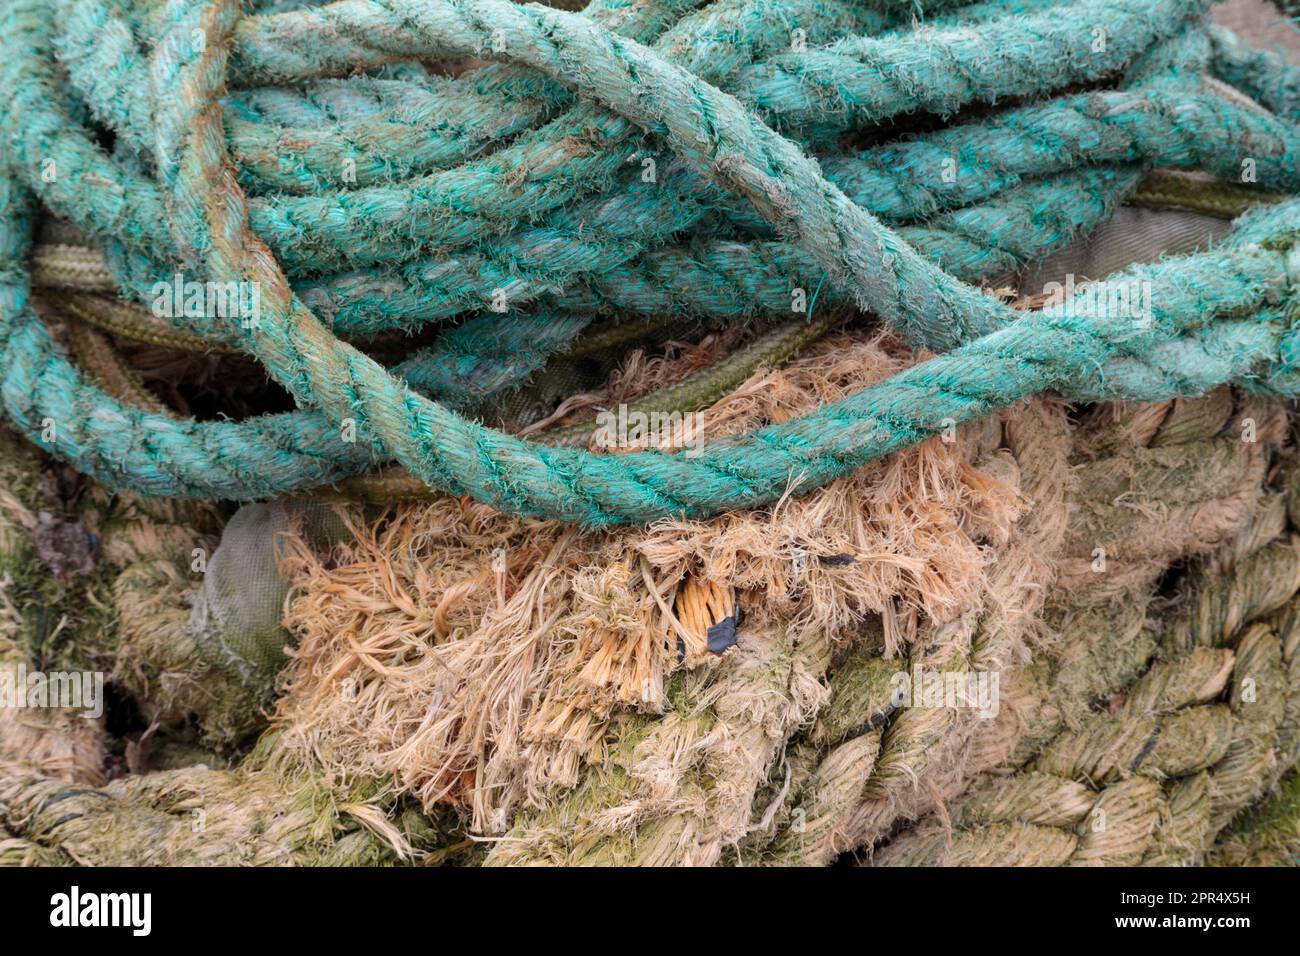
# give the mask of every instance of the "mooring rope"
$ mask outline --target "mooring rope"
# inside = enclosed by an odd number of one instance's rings
[[[159,495],[252,499],[328,484],[394,459],[427,485],[514,512],[603,525],[758,506],[816,487],[883,455],[1046,388],[1073,398],[1153,399],[1202,393],[1224,381],[1289,396],[1297,393],[1297,200],[1249,214],[1215,250],[1127,269],[1106,282],[1151,291],[1142,316],[1104,297],[1022,313],[965,281],[1020,267],[1104,219],[1154,165],[1196,167],[1273,194],[1299,191],[1293,71],[1206,27],[1204,0],[1031,0],[936,6],[933,25],[914,26],[912,3],[862,5],[830,0],[618,3],[598,0],[585,15],[494,0],[348,0],[292,13],[244,17],[236,0],[150,4],[111,0],[12,0],[0,16],[0,73],[6,82],[0,209],[0,342],[5,410],[35,442],[109,484]],[[513,383],[571,344],[596,311],[789,316],[793,293],[824,278],[821,308],[864,308],[938,356],[804,417],[709,445],[696,455],[649,452],[609,455],[543,445],[488,428],[452,411]],[[34,198],[100,239],[121,290],[141,302],[176,274],[259,289],[257,321],[211,315],[172,318],[180,330],[254,355],[303,410],[239,422],[186,420],[116,401],[79,373],[30,307]],[[467,323],[390,371],[338,337],[470,316]],[[853,147],[844,139],[916,111],[941,115],[1012,99],[1014,107],[886,146]],[[314,81],[410,59],[480,57],[504,61],[455,80],[420,70],[256,93],[256,84]],[[41,251],[44,272],[85,278],[85,255]],[[1207,68],[1268,109],[1201,82]],[[391,151],[370,146],[407,120]],[[108,153],[92,122],[117,134]],[[247,89],[226,99],[227,77]]]

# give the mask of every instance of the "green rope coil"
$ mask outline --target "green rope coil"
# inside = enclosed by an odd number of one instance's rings
[[[0,336],[5,410],[34,440],[110,484],[157,494],[251,499],[326,484],[394,459],[429,486],[510,511],[603,525],[764,505],[1045,388],[1076,397],[1163,398],[1201,393],[1222,382],[1296,395],[1297,202],[1249,215],[1219,249],[1107,277],[1151,290],[1149,313],[1138,323],[1113,304],[1021,314],[963,281],[1017,268],[1105,218],[1151,165],[1202,167],[1228,178],[1248,159],[1258,188],[1292,195],[1300,178],[1295,117],[1248,108],[1198,88],[1213,51],[1200,0],[1080,0],[1069,5],[991,3],[947,12],[921,29],[847,3],[724,0],[711,4],[650,4],[636,17],[600,3],[587,16],[493,0],[352,0],[274,16],[242,17],[238,2],[135,4],[122,0],[13,0],[0,15],[0,70],[8,82],[0,186]],[[649,452],[612,456],[535,444],[486,428],[451,411],[519,381],[571,342],[598,311],[683,312],[712,317],[790,312],[791,290],[825,274],[824,307],[860,306],[897,328],[913,343],[943,354],[803,418],[709,445],[696,457]],[[105,241],[109,264],[128,295],[143,300],[173,273],[259,288],[262,308],[254,324],[212,316],[175,319],[186,332],[249,352],[295,397],[302,411],[241,422],[181,420],[121,404],[94,387],[70,364],[29,307],[33,197]],[[436,83],[419,68],[336,95],[310,161],[286,152],[274,175],[254,139],[256,94],[236,93],[226,122],[226,82],[306,81],[407,59],[479,55],[504,61],[482,75]],[[487,111],[485,143],[449,126],[439,145],[392,173],[379,152],[363,178],[340,185],[322,181],[321,156],[356,160],[410,95]],[[844,153],[837,137],[919,109],[942,114],[1014,97],[1016,107],[895,144]],[[484,311],[390,372],[335,336],[418,326]],[[102,150],[85,115],[120,134],[113,155]],[[1120,86],[1058,97],[1065,88],[1114,81]],[[955,178],[924,171],[950,157]]]

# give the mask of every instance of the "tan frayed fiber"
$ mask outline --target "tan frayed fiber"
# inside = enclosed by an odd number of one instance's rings
[[[463,501],[443,500],[353,522],[354,541],[329,553],[295,546],[288,561],[299,585],[287,619],[301,639],[276,719],[286,745],[334,771],[389,779],[427,804],[464,805],[474,831],[493,837],[488,863],[825,863],[846,850],[879,846],[882,862],[921,852],[893,832],[912,819],[944,831],[940,845],[958,861],[987,862],[998,854],[998,838],[954,837],[966,816],[964,793],[998,767],[1029,766],[1052,792],[1103,784],[1124,825],[1106,840],[1070,831],[1099,800],[1076,789],[1071,810],[1052,811],[1054,848],[1021,862],[1129,859],[1156,834],[1175,834],[1170,805],[1203,809],[1193,776],[1247,751],[1230,706],[1217,704],[1169,717],[1165,739],[1144,756],[1151,771],[1190,781],[1164,795],[1128,782],[1122,768],[1143,752],[1159,721],[1143,712],[1130,723],[1092,715],[1104,687],[1140,678],[1160,643],[1144,610],[1170,565],[1198,558],[1225,588],[1232,554],[1246,561],[1283,530],[1280,499],[1265,492],[1271,457],[1287,437],[1280,406],[1222,390],[1205,399],[1144,406],[1099,406],[1072,426],[1064,406],[1040,401],[894,457],[881,467],[765,512],[698,522],[664,522],[633,534],[576,533],[549,523],[508,520]],[[779,372],[763,373],[706,412],[706,427],[725,433],[797,413],[810,391],[822,402],[897,367],[888,341],[836,336]],[[896,676],[919,669],[969,680],[997,675],[1001,706],[982,715],[968,697],[935,707],[895,705]],[[708,610],[697,590],[738,609],[737,645],[713,655],[697,619]],[[1224,688],[1232,654],[1197,658],[1210,671],[1202,686]],[[1042,833],[1048,823],[1003,814],[979,819]],[[1200,789],[1230,786],[1230,761]],[[1095,754],[1087,764],[1069,763],[1070,746]],[[1175,850],[1191,837],[1166,837]]]
[[[191,625],[189,553],[219,526],[202,508],[90,498],[106,568],[100,599],[117,622],[114,641],[90,652],[159,729],[128,756],[144,771],[83,799],[103,814],[47,832],[23,809],[58,785],[102,786],[105,758],[80,720],[45,727],[21,769],[12,732],[0,734],[10,787],[2,859],[18,862],[393,862],[452,859],[492,864],[813,865],[851,853],[871,864],[1019,865],[1172,863],[1273,857],[1288,839],[1288,803],[1270,792],[1300,755],[1299,539],[1292,537],[1300,493],[1281,405],[1224,389],[1200,400],[1076,409],[1042,398],[925,443],[818,491],[763,511],[607,533],[503,516],[467,500],[446,498],[388,508],[330,506],[342,533],[326,538],[290,526],[275,539],[291,588],[278,699],[252,696]],[[779,371],[764,370],[704,413],[712,436],[776,421],[893,372],[909,360],[890,338],[836,334]],[[16,484],[3,512],[12,529],[36,526],[42,491]],[[197,809],[231,818],[201,846],[188,838],[184,813]],[[273,722],[253,758],[227,770],[222,755],[259,732],[268,704]],[[256,822],[272,806],[293,808],[271,832]],[[26,616],[13,622],[23,647]],[[900,699],[900,677],[917,685]]]
[[[724,731],[710,702],[744,659],[776,681],[771,692],[753,692],[758,708],[778,707],[773,741],[741,744],[742,790],[726,800],[728,812],[749,804],[776,747],[819,706],[831,650],[850,641],[868,619],[880,614],[892,622],[884,641],[894,654],[916,639],[920,619],[956,620],[985,590],[986,540],[1006,541],[1023,504],[1008,468],[973,468],[969,460],[997,437],[984,427],[964,430],[953,443],[935,440],[805,498],[788,500],[772,510],[702,522],[663,522],[639,533],[578,534],[544,523],[501,518],[464,502],[447,500],[399,510],[372,527],[357,527],[356,543],[323,561],[301,547],[292,558],[302,594],[289,609],[289,624],[302,637],[279,715],[286,740],[298,736],[331,766],[391,775],[426,801],[469,800],[478,829],[500,833],[515,808],[548,806],[557,787],[573,787],[583,767],[625,746],[648,787],[676,802],[677,778]],[[722,433],[777,419],[888,373],[898,365],[886,342],[837,337],[779,372],[764,373],[704,413],[705,428]],[[718,658],[690,634],[674,610],[679,592],[699,579],[732,589],[748,641]],[[675,727],[661,742],[634,740],[638,714]],[[801,659],[808,640],[827,649],[811,655],[806,674],[770,660]],[[611,806],[601,816],[631,831],[639,818]]]

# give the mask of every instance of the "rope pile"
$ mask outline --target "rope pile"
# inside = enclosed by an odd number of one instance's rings
[[[1034,865],[1198,862],[1236,811],[1258,799],[1297,758],[1294,718],[1300,695],[1294,602],[1300,583],[1300,560],[1285,512],[1292,466],[1278,489],[1265,473],[1286,429],[1277,403],[1239,404],[1224,392],[1200,401],[1141,407],[1143,430],[1132,433],[1132,416],[1100,419],[1072,432],[1060,406],[1038,405],[1007,421],[1004,442],[1019,491],[1030,499],[1023,518],[990,560],[990,589],[980,612],[927,623],[901,658],[890,654],[873,629],[838,648],[802,631],[797,617],[779,624],[798,651],[785,658],[769,644],[768,684],[737,667],[689,713],[697,731],[686,733],[672,719],[623,721],[607,756],[547,810],[523,814],[489,854],[488,863],[712,864],[825,865],[847,850],[860,850],[879,865]],[[998,673],[1003,709],[991,718],[966,701],[935,706],[896,705],[896,674],[918,668],[935,673]],[[831,691],[810,720],[775,731],[755,715],[777,713],[800,693],[801,666],[824,678]],[[1169,569],[1198,554],[1207,560],[1171,606],[1159,586]],[[666,788],[651,755],[672,753],[667,738],[686,750],[679,776]],[[1256,419],[1261,446],[1242,453],[1238,423]],[[1117,501],[1100,477],[1122,475],[1129,494]],[[1109,555],[1104,571],[1094,567],[1097,546]],[[684,743],[702,737],[717,740],[697,750]],[[1180,501],[1167,494],[1175,482],[1187,491]],[[1220,702],[1232,679],[1239,690]]]
[[[815,610],[842,606],[877,569],[870,560],[813,561],[801,573],[790,569],[791,543],[837,551],[842,521],[869,521],[873,503],[855,487],[804,499],[830,520],[823,540],[801,513],[763,527],[773,560],[751,540],[727,554],[747,519],[643,533],[588,531],[584,540],[457,502],[410,506],[367,527],[357,510],[354,543],[338,550],[305,544],[289,619],[301,638],[273,727],[233,769],[213,747],[247,734],[229,716],[251,719],[247,696],[226,703],[237,680],[177,661],[194,644],[167,605],[180,593],[176,583],[153,585],[163,613],[143,614],[131,579],[164,566],[173,548],[148,542],[204,517],[101,502],[103,537],[119,573],[100,586],[119,617],[114,647],[47,642],[45,658],[70,667],[116,658],[138,700],[161,704],[146,719],[163,727],[150,768],[100,788],[99,764],[68,765],[88,722],[73,713],[0,765],[0,853],[15,861],[126,863],[353,863],[451,859],[485,863],[822,865],[853,849],[875,864],[1131,864],[1289,862],[1300,847],[1291,771],[1300,755],[1300,477],[1284,405],[1222,389],[1203,399],[1128,406],[1105,404],[1072,429],[1062,404],[1037,400],[946,445],[933,442],[864,482],[929,484],[930,513],[892,519],[952,534],[945,474],[962,477],[971,536],[989,549],[987,582],[974,592],[950,537],[928,562],[933,609],[905,624],[909,574],[889,579],[887,611],[836,625]],[[604,638],[566,633],[619,599],[595,633],[652,602],[646,583],[616,571],[621,553],[651,555],[647,580],[670,576],[675,541],[680,552],[714,554],[695,569],[743,582],[770,577],[770,588],[739,587],[742,641],[724,657],[669,657],[657,703],[641,699],[644,646],[656,630],[638,618]],[[523,750],[507,755],[509,736],[487,715],[480,758],[441,776],[421,720],[440,673],[478,644],[496,652],[484,674],[530,649],[537,659],[574,652],[519,710]],[[1001,675],[1001,710],[988,716],[966,702],[898,706],[893,677],[919,668],[934,673]],[[562,612],[543,633],[499,626],[547,578],[569,568],[578,586],[547,585]],[[539,533],[540,553],[517,547],[508,607],[498,611],[486,540]],[[612,677],[618,706],[601,708],[596,662]],[[619,597],[583,592],[609,568]],[[184,750],[186,721],[200,723],[207,739]],[[896,562],[915,556],[921,537],[896,543]],[[579,734],[597,720],[595,751]],[[467,844],[466,830],[496,839]],[[902,649],[889,647],[902,618]],[[1019,507],[999,516],[991,501]]]
[[[31,666],[108,674],[114,713],[89,722],[67,708],[0,717],[0,863],[828,864],[848,851],[875,865],[1281,863],[1300,853],[1300,473],[1286,405],[1300,385],[1300,69],[1210,23],[1206,0],[595,0],[581,13],[496,0],[6,0],[0,27],[0,378],[0,671]],[[702,449],[598,451],[589,396],[545,393],[534,420],[484,424],[551,373],[650,342],[669,367],[684,330],[716,343],[632,395],[630,412],[708,412]],[[1124,203],[1233,220],[1207,250],[1131,265],[1062,299],[1010,289],[1025,270],[1106,224]],[[895,703],[896,676],[911,672],[1001,679],[1002,711]],[[189,380],[165,392],[144,384],[147,361],[198,377],[227,404],[192,415]],[[256,291],[253,313],[182,307],[189,285]]]
[[[1295,72],[1208,28],[1198,0],[1087,0],[1062,7],[1032,0],[934,8],[918,27],[910,5],[759,2],[596,4],[584,15],[504,3],[347,3],[244,18],[238,3],[182,4],[21,0],[4,11],[5,180],[0,192],[5,409],[35,442],[113,486],[156,495],[251,499],[315,487],[394,459],[428,487],[475,498],[504,511],[603,525],[771,504],[796,481],[805,491],[948,427],[1049,387],[1073,398],[1162,399],[1230,382],[1292,395],[1295,204],[1285,202],[1247,221],[1216,251],[1133,269],[1115,280],[1150,284],[1153,316],[1138,327],[1114,308],[1020,312],[965,282],[1025,263],[1102,219],[1151,166],[1197,166],[1274,193],[1296,191]],[[867,308],[918,346],[946,353],[896,378],[800,418],[685,456],[650,452],[611,456],[524,440],[478,425],[448,407],[520,381],[602,312],[788,316],[793,292],[825,283],[822,308]],[[174,278],[251,283],[261,292],[257,322],[180,315],[179,330],[257,357],[302,409],[238,422],[185,420],[111,399],[71,365],[30,308],[33,197],[102,241],[103,260],[45,250],[44,271],[104,292],[108,280],[140,301]],[[460,318],[463,324],[389,370],[339,338]],[[453,79],[398,65],[374,78],[318,79],[418,58],[472,56],[504,60]],[[858,149],[849,141],[916,111],[964,120],[904,141]],[[1204,69],[1216,69],[1279,110],[1269,115],[1201,83]],[[1015,107],[969,120],[960,109],[1011,99]]]

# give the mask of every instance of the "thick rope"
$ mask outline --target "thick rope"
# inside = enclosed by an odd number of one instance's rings
[[[1117,315],[1023,317],[933,266],[933,251],[884,225],[743,105],[756,105],[777,127],[819,137],[920,107],[947,113],[971,101],[1040,94],[1129,65],[1200,12],[1199,4],[1094,2],[1080,7],[1121,31],[1099,59],[1082,56],[1085,31],[1053,10],[918,33],[910,30],[838,40],[801,62],[782,48],[759,6],[708,7],[697,16],[737,17],[755,33],[692,72],[577,15],[492,2],[422,5],[343,3],[305,13],[240,21],[233,4],[215,5],[208,20],[172,7],[139,30],[158,39],[150,69],[137,62],[114,88],[153,77],[154,139],[137,138],[159,165],[162,189],[127,163],[104,156],[73,120],[75,109],[53,70],[42,2],[26,0],[7,11],[4,67],[16,90],[4,121],[13,168],[42,199],[99,234],[112,235],[145,280],[177,252],[216,281],[258,282],[265,306],[258,327],[242,330],[209,319],[203,333],[252,351],[303,406],[320,410],[258,423],[159,423],[89,390],[27,315],[21,194],[6,186],[6,406],[31,434],[46,420],[81,414],[47,445],[107,480],[165,494],[252,497],[334,480],[382,458],[395,458],[428,484],[518,512],[602,523],[710,513],[774,501],[794,485],[808,489],[948,425],[1049,387],[1077,396],[1169,397],[1234,379],[1291,395],[1289,284],[1294,273],[1294,204],[1253,220],[1253,237],[1213,253],[1131,270],[1121,278],[1155,288],[1151,321],[1137,329]],[[412,391],[322,327],[302,303],[330,300],[336,287],[381,290],[365,273],[304,287],[299,301],[268,251],[296,270],[383,259],[395,232],[374,216],[364,189],[340,193],[332,212],[276,223],[243,197],[226,162],[227,138],[220,108],[229,39],[239,75],[256,78],[260,62],[294,63],[286,44],[305,42],[314,27],[286,37],[275,30],[310,21],[338,30],[335,47],[281,75],[314,76],[401,56],[493,53],[540,71],[614,113],[580,105],[576,115],[605,128],[598,147],[572,168],[595,172],[639,126],[677,155],[639,205],[660,223],[648,232],[620,195],[597,199],[607,221],[627,221],[623,251],[586,256],[577,271],[602,272],[718,209],[744,228],[766,228],[717,190],[735,191],[789,241],[772,245],[813,274],[826,275],[828,302],[865,305],[923,345],[953,351],[807,417],[707,449],[697,458],[648,453],[609,457],[538,446],[474,425]],[[1262,113],[1163,83],[1158,57],[1131,91],[1066,98],[1055,108],[1120,131],[1101,162],[1157,161],[1234,171],[1247,141],[1261,182],[1290,192],[1296,170],[1293,126]],[[523,300],[570,287],[568,249],[581,249],[588,220],[565,206],[589,202],[568,186],[553,194],[546,178],[523,182],[521,206],[503,181],[479,190],[475,162],[445,171],[447,196],[466,190],[466,203],[420,220],[439,232],[402,232],[401,256],[415,255],[426,240],[456,247],[488,237],[487,219],[546,213],[571,245],[556,247],[544,228],[522,225],[485,259],[458,253],[450,268],[477,272],[475,285],[422,296],[425,320],[484,304],[483,279],[510,288],[518,264],[545,263],[553,274],[523,283]],[[1054,201],[1073,161],[1059,151],[935,199],[914,191],[887,212],[900,220],[1041,184]],[[1050,242],[1016,247],[1014,228],[992,233],[972,210],[956,209],[928,227],[966,272],[1020,264]],[[837,92],[775,107],[814,65]],[[927,51],[912,83],[900,84],[877,65],[910,50]],[[550,142],[554,119],[480,162],[515,161],[529,142]],[[995,123],[964,133],[973,157],[1007,139]],[[1012,121],[1039,138],[1053,120],[1029,105]],[[39,157],[51,147],[75,174],[42,178]],[[991,44],[1009,69],[1001,77],[983,61]],[[132,121],[104,111],[103,95],[91,97],[105,120],[128,129]],[[428,281],[433,263],[400,272]],[[438,204],[436,185],[411,208]],[[699,77],[721,77],[739,100]],[[839,178],[868,174],[866,158]],[[853,193],[879,193],[869,176]],[[1105,122],[1128,109],[1134,122]],[[398,191],[427,188],[405,179]]]

